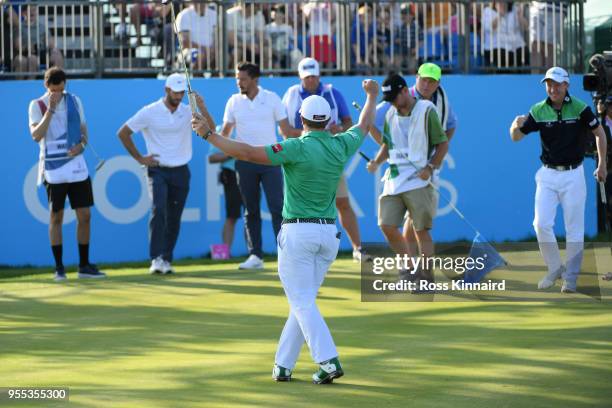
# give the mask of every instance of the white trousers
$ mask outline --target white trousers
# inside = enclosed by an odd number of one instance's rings
[[[281,334],[275,358],[276,364],[293,370],[304,342],[308,344],[314,362],[319,363],[338,356],[336,348],[330,332],[316,304],[316,296],[330,266],[336,258],[339,246],[339,240],[336,236],[337,230],[335,225],[307,223],[283,224],[278,237],[278,271],[290,308],[289,316]]]
[[[566,250],[567,256],[563,278],[575,282],[578,276],[582,262],[584,242],[584,219],[586,195],[586,187],[583,165],[573,170],[562,171],[541,167],[536,174],[535,216],[533,224],[537,237],[541,253],[550,273],[557,271],[563,265],[553,228],[558,204],[561,204],[566,232]]]

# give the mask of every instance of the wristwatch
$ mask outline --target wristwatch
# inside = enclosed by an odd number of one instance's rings
[[[427,163],[427,167],[429,167],[432,172],[432,174],[435,169],[436,171],[436,167],[431,163]]]
[[[210,129],[202,136],[206,141],[210,135],[213,134],[213,131]]]

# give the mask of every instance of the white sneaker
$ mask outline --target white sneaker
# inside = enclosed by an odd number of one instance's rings
[[[152,260],[151,263],[149,270],[151,274],[161,274],[165,273],[164,270],[164,261],[161,256],[158,256],[158,257]]]
[[[173,274],[174,272],[174,271],[169,261],[163,260],[162,261],[162,273],[165,274]]]
[[[240,264],[239,265],[239,269],[262,269],[264,268],[264,264],[263,259],[262,259],[257,256],[253,254],[248,257],[246,261]]]
[[[560,279],[565,271],[565,266],[560,266],[556,271],[547,273],[538,283],[538,289],[542,290],[547,289],[555,285],[555,282]]]

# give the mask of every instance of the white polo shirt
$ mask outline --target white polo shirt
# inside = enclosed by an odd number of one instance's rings
[[[204,15],[201,15],[196,11],[195,6],[191,6],[181,11],[177,16],[176,22],[180,32],[189,32],[191,41],[196,43],[201,46],[208,47],[213,45],[214,32],[217,22],[217,14],[215,10],[208,7],[205,8]]]
[[[52,117],[45,137],[39,142],[40,150],[40,160],[38,181],[39,185],[43,179],[52,184],[69,183],[77,182],[85,180],[89,175],[86,163],[82,154],[78,155],[64,165],[54,170],[48,170],[44,168],[44,163],[45,139],[50,140],[54,140],[65,134],[68,128],[66,96],[64,96],[58,104]],[[32,100],[29,106],[29,126],[40,122],[44,118],[37,100]],[[74,94],[82,126],[86,124],[82,101]],[[50,93],[46,93],[40,98],[45,106],[49,106]]]
[[[164,104],[163,98],[158,101],[144,107],[125,123],[134,133],[142,131],[147,149],[147,155],[154,154],[158,155],[157,159],[162,166],[175,167],[183,165],[189,162],[192,156],[192,141],[191,110],[188,105],[181,103],[173,114]]]
[[[228,123],[235,124],[236,132],[236,140],[256,146],[263,146],[276,143],[277,139],[276,128],[277,122],[287,118],[286,110],[277,94],[259,87],[259,91],[255,98],[251,100],[245,95],[238,93],[231,96],[226,105],[223,119],[224,123]]]

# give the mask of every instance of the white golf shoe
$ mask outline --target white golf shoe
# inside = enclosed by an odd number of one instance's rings
[[[562,275],[565,270],[564,266],[560,266],[556,271],[547,273],[539,282],[538,285],[538,289],[543,290],[543,289],[547,289],[553,286],[554,286],[556,281],[561,278]]]
[[[248,257],[246,261],[240,264],[239,265],[239,269],[262,269],[264,268],[264,264],[263,259],[262,259],[257,256],[253,254]]]
[[[162,273],[165,274],[173,274],[174,272],[170,262],[165,260],[162,260]]]
[[[164,262],[165,262],[161,256],[157,257],[151,261],[151,265],[149,269],[150,273],[153,274],[161,274],[165,273],[164,270]]]

